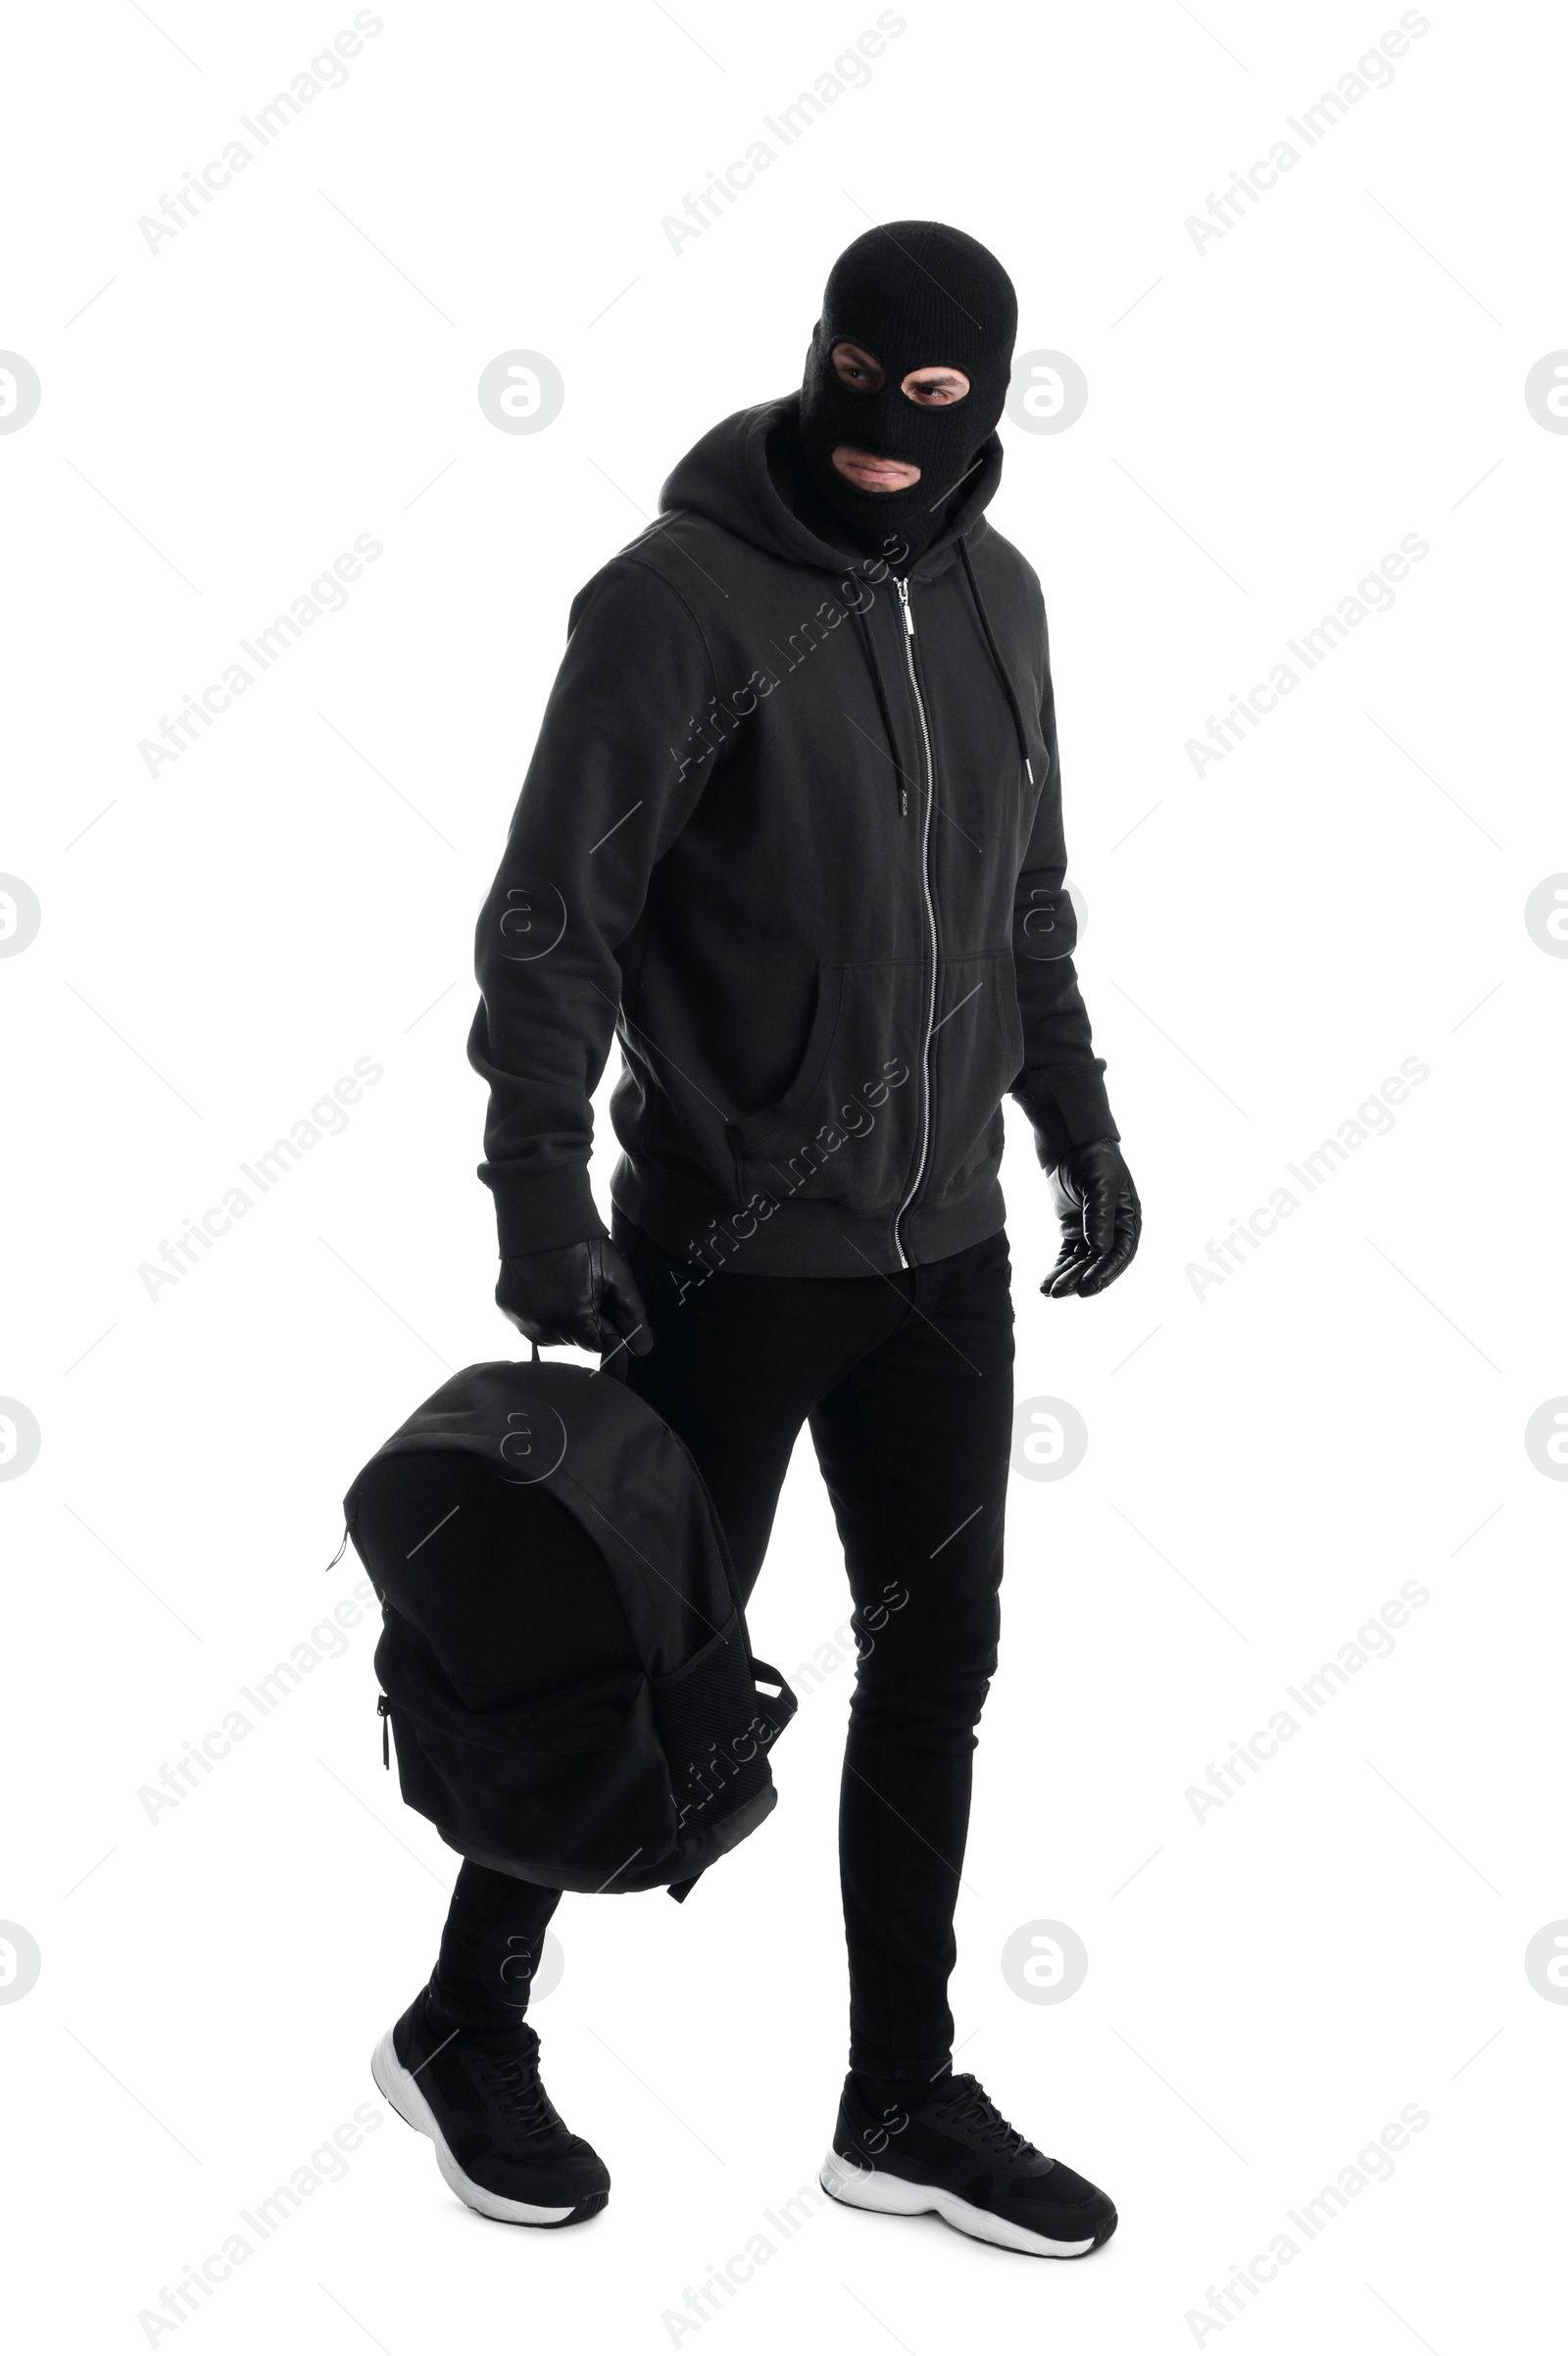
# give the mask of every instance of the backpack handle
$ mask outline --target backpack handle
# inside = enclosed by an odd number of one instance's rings
[[[602,1355],[597,1372],[608,1373],[624,1384],[627,1380],[626,1360],[628,1353],[627,1346],[622,1342],[617,1342],[612,1350],[608,1350]],[[542,1362],[538,1344],[530,1338],[531,1363],[537,1364]]]

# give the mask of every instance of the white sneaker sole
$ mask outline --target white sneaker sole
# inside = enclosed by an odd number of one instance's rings
[[[941,2187],[921,2185],[884,2172],[854,2167],[830,2149],[819,2176],[823,2190],[842,2203],[883,2215],[909,2216],[935,2212],[951,2227],[974,2238],[1027,2254],[1059,2258],[1082,2256],[1096,2246],[1095,2237],[1068,2241],[1039,2234],[963,2200]]]
[[[440,2172],[452,2190],[465,2203],[492,2220],[521,2225],[548,2226],[561,2225],[573,2214],[571,2206],[544,2206],[508,2199],[481,2186],[466,2176],[445,2142],[433,2112],[415,2077],[397,2057],[391,2029],[377,2042],[371,2060],[371,2074],[380,2092],[396,2113],[412,2127],[432,2140]]]

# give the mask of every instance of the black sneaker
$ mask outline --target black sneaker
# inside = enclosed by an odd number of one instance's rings
[[[942,2079],[928,2099],[879,2116],[866,2104],[852,2074],[846,2081],[833,2145],[819,2178],[825,2191],[847,2205],[901,2217],[934,2211],[949,2225],[973,2237],[1029,2254],[1064,2258],[1086,2255],[1111,2237],[1118,2221],[1110,2198],[1063,2164],[1045,2156],[1005,2121],[972,2074]]]
[[[461,2200],[487,2217],[523,2226],[558,2227],[588,2220],[607,2206],[610,2181],[607,2168],[590,2145],[565,2128],[539,2080],[539,2037],[524,2023],[496,2032],[447,2034],[428,2025],[424,1990],[379,2041],[371,2059],[372,2076],[382,2095],[404,2120],[433,2140],[440,2173]]]

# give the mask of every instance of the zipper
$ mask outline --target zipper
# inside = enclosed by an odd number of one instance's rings
[[[938,935],[930,879],[930,839],[934,787],[934,764],[926,715],[914,664],[912,644],[915,633],[906,576],[898,578],[898,589],[904,624],[906,667],[919,723],[925,761],[925,803],[922,824],[921,859],[922,887],[931,946],[931,967],[921,1057],[921,1119],[919,1155],[911,1184],[894,1219],[893,1237],[903,1270],[909,1266],[899,1227],[924,1177],[930,1143],[930,1055],[937,985]]]
[[[383,1766],[390,1769],[389,1741],[389,1723],[390,1703],[386,1694],[380,1693],[377,1699],[377,1712],[381,1720]]]

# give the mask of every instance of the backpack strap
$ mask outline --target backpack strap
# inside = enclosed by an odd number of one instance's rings
[[[753,1655],[752,1660],[753,1685],[768,1723],[767,1747],[771,1744],[788,1726],[798,1707],[798,1697],[784,1677],[776,1668]],[[705,1867],[686,1879],[666,1885],[667,1894],[678,1903],[683,1903],[702,1876]],[[777,1687],[777,1694],[765,1692],[766,1687]]]

